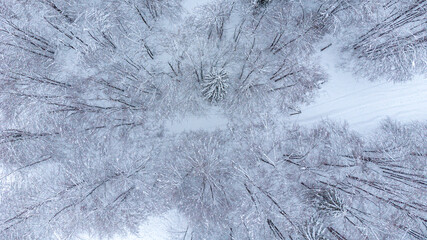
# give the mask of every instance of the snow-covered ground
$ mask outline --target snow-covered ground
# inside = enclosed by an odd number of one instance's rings
[[[183,8],[185,13],[190,14],[199,6],[201,6],[210,2],[212,2],[212,0],[184,0],[182,4]]]
[[[388,117],[404,122],[410,121],[427,120],[427,79],[422,76],[417,76],[411,81],[401,83],[383,82],[372,82],[354,75],[350,72],[342,69],[338,66],[340,53],[336,47],[332,46],[321,53],[320,58],[321,64],[329,76],[328,81],[317,94],[318,96],[313,103],[302,108],[302,113],[298,115],[294,115],[291,119],[299,124],[309,126],[317,122],[322,119],[329,119],[339,121],[346,121],[351,129],[353,129],[363,134],[367,134],[376,127],[381,120]]]
[[[220,109],[212,107],[203,116],[191,115],[178,119],[173,119],[167,122],[165,128],[171,133],[176,133],[201,130],[212,131],[218,129],[225,129],[227,125],[228,121],[226,117],[221,113]]]
[[[138,234],[129,234],[125,236],[123,235],[117,236],[111,240],[156,240],[191,239],[183,236],[190,236],[190,229],[188,229],[188,221],[176,210],[171,210],[160,216],[155,216],[149,217],[147,221],[141,225],[140,229]],[[90,236],[84,235],[85,236],[80,236],[80,240],[93,240],[94,238]]]

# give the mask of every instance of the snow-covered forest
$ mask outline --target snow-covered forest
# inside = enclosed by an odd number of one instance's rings
[[[261,239],[294,240],[427,239],[427,0],[0,0],[0,240],[99,239],[195,239],[220,240]],[[170,229],[148,224],[161,216],[169,219]]]

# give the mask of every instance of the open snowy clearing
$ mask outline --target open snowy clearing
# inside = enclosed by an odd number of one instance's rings
[[[188,229],[187,221],[178,211],[174,210],[170,210],[161,216],[155,216],[149,217],[147,221],[141,225],[140,229],[138,234],[130,234],[126,236],[117,236],[112,240],[162,240],[179,239],[183,239],[187,232],[187,236],[191,230]],[[80,239],[83,240],[89,240],[94,239],[90,236],[81,236]]]
[[[418,76],[411,81],[395,83],[389,82],[371,82],[365,79],[355,76],[350,72],[341,69],[338,65],[338,57],[340,53],[336,47],[330,47],[320,54],[320,60],[322,66],[329,76],[328,82],[323,85],[321,90],[317,94],[314,103],[301,108],[302,113],[291,117],[298,124],[309,126],[323,119],[329,119],[337,121],[345,121],[349,124],[350,128],[364,134],[368,134],[372,130],[377,127],[379,122],[385,118],[389,117],[403,122],[412,121],[418,121],[427,119],[427,82],[424,76]]]

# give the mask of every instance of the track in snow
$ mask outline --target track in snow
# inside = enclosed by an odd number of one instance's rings
[[[339,121],[346,121],[351,129],[356,130],[365,135],[378,126],[379,122],[387,117],[404,122],[413,121],[423,121],[427,119],[427,79],[419,75],[411,81],[401,83],[383,82],[371,82],[353,75],[351,72],[339,68],[338,65],[340,53],[336,47],[331,47],[323,51],[320,57],[321,65],[329,76],[328,82],[324,84],[313,104],[301,108],[302,113],[291,117],[295,123],[308,126],[312,125],[323,119],[329,119]]]

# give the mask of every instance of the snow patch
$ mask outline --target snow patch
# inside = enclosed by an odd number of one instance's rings
[[[183,8],[186,13],[189,14],[193,13],[196,8],[209,3],[213,1],[214,0],[184,0],[182,3]]]
[[[159,216],[150,217],[141,227],[140,231],[141,233],[139,237],[140,239],[149,240],[154,240],[183,239],[187,232],[187,237],[189,236],[191,231],[188,228],[188,221],[185,217],[180,214],[178,210],[170,210],[163,215]],[[120,240],[119,238],[114,240]]]
[[[171,133],[179,133],[184,132],[201,130],[210,131],[214,131],[218,129],[225,129],[227,126],[228,120],[225,115],[221,112],[219,108],[215,107],[211,107],[211,108],[207,110],[205,114],[201,115],[189,115],[182,118],[177,119],[173,119],[166,122],[165,127],[166,130]]]
[[[416,76],[412,81],[395,83],[391,82],[372,82],[358,77],[348,71],[342,69],[338,66],[340,53],[338,47],[332,46],[320,54],[320,63],[329,76],[328,81],[317,94],[317,97],[313,103],[302,108],[302,113],[294,116],[291,118],[295,123],[303,125],[310,126],[323,119],[329,119],[337,121],[344,121],[348,122],[350,128],[364,134],[368,133],[377,127],[380,121],[388,117],[404,122],[413,121],[423,121],[427,119],[427,82],[424,76]]]
[[[178,210],[174,209],[159,216],[153,216],[148,218],[141,226],[139,230],[139,234],[129,234],[125,236],[116,236],[111,240],[161,240],[190,239],[191,235],[191,230],[188,226],[188,221]],[[93,238],[87,235],[82,235],[77,238],[80,240],[93,240]]]

